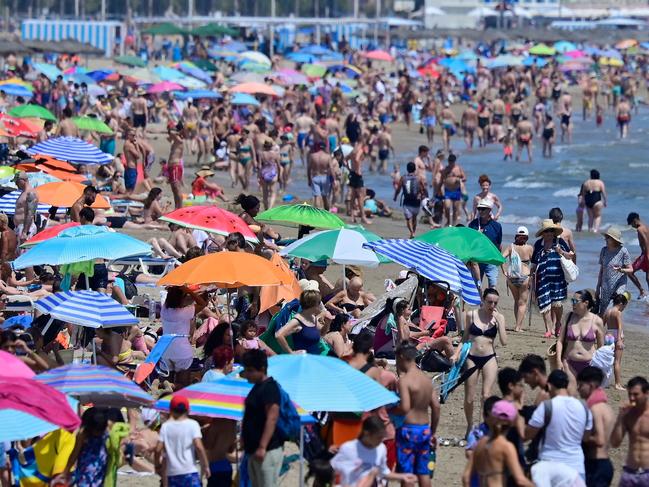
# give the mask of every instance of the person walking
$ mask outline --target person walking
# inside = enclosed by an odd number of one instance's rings
[[[496,247],[500,252],[502,244],[502,226],[492,217],[492,210],[494,205],[491,199],[484,198],[478,202],[477,207],[478,217],[471,221],[468,226],[484,234]],[[488,288],[496,288],[498,279],[499,267],[493,264],[479,263],[480,275],[480,283],[486,274],[488,283]]]
[[[506,260],[507,266],[504,272],[507,281],[507,285],[512,294],[514,302],[515,332],[522,332],[524,319],[527,312],[530,288],[530,274],[531,258],[534,248],[528,243],[529,231],[525,226],[519,226],[514,237],[514,242],[503,250],[502,255]]]
[[[409,233],[409,238],[414,238],[417,226],[417,217],[419,213],[421,202],[426,195],[426,180],[416,174],[417,167],[414,162],[408,162],[407,167],[407,174],[401,177],[396,186],[393,200],[396,201],[400,193],[403,192],[402,203],[404,215]]]
[[[610,303],[614,295],[624,293],[627,289],[627,276],[636,281],[638,289],[642,288],[633,273],[630,254],[624,245],[621,231],[615,227],[611,227],[603,233],[606,245],[600,250],[599,263],[600,267],[596,290],[596,296],[599,300],[599,314],[603,315]]]
[[[614,370],[615,388],[618,390],[625,390],[621,382],[621,362],[624,349],[624,335],[622,315],[623,312],[629,302],[631,297],[629,291],[622,294],[617,294],[612,297],[612,306],[606,310],[602,318],[605,326],[606,333],[613,336],[615,345],[613,372]]]

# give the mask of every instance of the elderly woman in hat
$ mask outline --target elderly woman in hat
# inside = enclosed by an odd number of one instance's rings
[[[605,246],[601,249],[599,259],[600,268],[596,290],[596,297],[599,298],[599,314],[602,315],[607,308],[611,300],[615,294],[621,294],[626,290],[627,280],[627,276],[637,280],[634,275],[629,252],[623,245],[624,243],[621,232],[617,227],[611,227],[603,233],[605,241]],[[638,282],[635,284],[640,287]]]
[[[560,238],[563,229],[560,225],[555,223],[550,218],[542,221],[541,227],[535,235],[540,238],[534,243],[534,250],[531,258],[537,304],[544,320],[545,328],[545,338],[552,337],[554,331],[560,327],[563,308],[563,302],[567,297],[568,284],[564,276],[561,260],[564,257],[574,262],[575,256],[566,241]]]

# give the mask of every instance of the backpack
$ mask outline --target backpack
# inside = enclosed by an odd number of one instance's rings
[[[124,284],[124,293],[126,298],[130,300],[134,296],[138,295],[137,287],[129,277],[122,273],[115,276],[121,278]]]
[[[421,202],[419,195],[420,195],[419,188],[419,182],[417,176],[414,174],[408,174],[403,177],[403,204],[410,206],[419,206]]]
[[[519,254],[517,253],[512,244],[511,248],[511,252],[509,258],[509,274],[511,278],[516,279],[527,277],[523,273],[522,262]]]
[[[282,438],[286,440],[299,440],[301,424],[300,417],[297,410],[286,391],[277,383],[280,395],[279,414],[276,425],[277,431]]]

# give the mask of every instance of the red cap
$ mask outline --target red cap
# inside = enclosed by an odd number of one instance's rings
[[[232,128],[234,133],[240,133],[241,131],[241,126],[239,124],[235,124]]]
[[[183,396],[178,395],[174,395],[170,402],[170,411],[173,411],[187,413],[189,412],[189,402],[187,398]]]

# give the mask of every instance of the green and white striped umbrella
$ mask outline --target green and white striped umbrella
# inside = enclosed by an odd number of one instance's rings
[[[279,255],[303,258],[313,262],[324,260],[343,265],[357,265],[369,267],[376,267],[381,262],[376,254],[363,248],[363,244],[368,242],[368,238],[362,233],[358,231],[343,228],[336,230],[328,230],[311,234],[290,244],[281,251]]]

